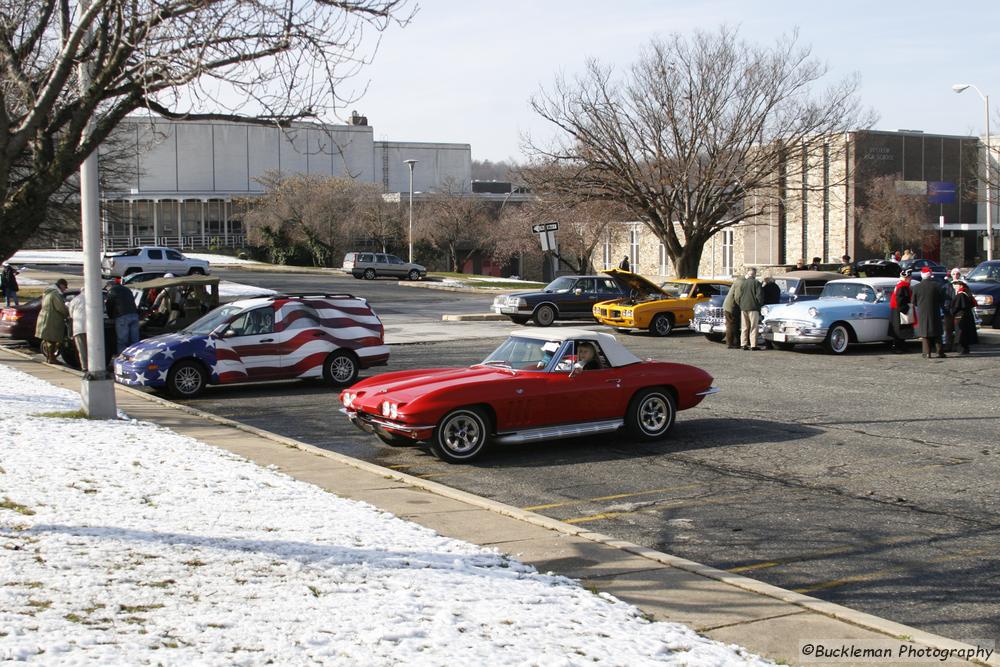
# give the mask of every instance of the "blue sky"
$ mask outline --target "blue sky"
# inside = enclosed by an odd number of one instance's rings
[[[983,102],[971,89],[958,96],[951,89],[952,83],[971,82],[991,97],[993,133],[1000,129],[1000,0],[941,2],[886,0],[824,2],[756,1],[620,0],[616,2],[581,0],[508,0],[504,2],[423,0],[414,21],[404,29],[388,29],[373,63],[350,82],[357,89],[368,83],[367,91],[342,114],[355,109],[369,117],[377,139],[471,143],[473,159],[520,158],[520,133],[528,131],[536,138],[551,136],[552,130],[529,110],[528,97],[560,72],[573,75],[590,55],[617,67],[627,67],[650,38],[714,28],[723,23],[737,26],[746,40],[766,44],[798,27],[800,43],[812,47],[813,55],[830,66],[830,81],[858,71],[862,79],[861,100],[879,114],[878,129],[919,129],[929,133],[976,134],[984,131]]]

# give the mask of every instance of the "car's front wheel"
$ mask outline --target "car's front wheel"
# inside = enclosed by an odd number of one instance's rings
[[[207,375],[203,366],[195,361],[187,360],[178,362],[172,365],[167,377],[167,390],[170,395],[177,398],[193,398],[199,395],[204,390],[207,380]]]
[[[831,327],[823,344],[824,349],[828,352],[834,354],[843,354],[847,350],[850,340],[849,332],[845,324],[837,324]]]
[[[551,306],[547,305],[543,305],[536,310],[533,316],[534,321],[538,326],[545,327],[552,325],[556,317],[556,310]]]
[[[369,268],[364,270],[363,277],[367,280],[373,280],[376,278],[376,274],[375,269]]]
[[[657,388],[641,390],[632,400],[629,405],[625,420],[627,428],[632,435],[642,440],[655,440],[664,437],[672,427],[676,418],[676,402],[672,394],[668,390]]]
[[[199,267],[194,267],[189,270],[188,274],[193,276],[196,275],[205,275],[205,270]]]
[[[420,273],[417,269],[412,269],[408,274],[408,279],[411,281],[416,281],[420,279]]]
[[[450,412],[443,417],[435,430],[431,448],[434,454],[444,461],[450,463],[463,463],[471,461],[478,457],[487,448],[490,425],[490,421],[484,411],[478,408],[459,408]]]
[[[658,337],[665,337],[670,335],[674,328],[674,322],[673,315],[669,313],[660,313],[654,317],[650,324],[649,332]]]
[[[352,384],[358,377],[359,368],[357,360],[353,354],[344,350],[340,350],[330,354],[324,362],[323,371],[325,381],[329,384],[336,387],[346,386]]]

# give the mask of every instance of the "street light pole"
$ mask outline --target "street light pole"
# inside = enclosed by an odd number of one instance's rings
[[[413,179],[414,167],[418,160],[414,159],[408,159],[403,161],[409,167],[409,211],[408,256],[408,262],[413,263],[414,259],[413,244]]]
[[[84,411],[90,418],[112,419],[117,417],[114,383],[107,370],[105,360],[104,315],[101,281],[101,265],[100,261],[101,235],[99,203],[98,152],[96,147],[83,162],[80,172],[80,195],[84,267],[85,329],[87,333],[87,361],[81,385],[81,397]],[[89,63],[81,62],[78,67],[78,73],[81,97],[85,96],[91,79]],[[89,139],[95,122],[91,116],[83,135],[83,142]],[[87,13],[90,2],[85,0],[79,4],[81,17]],[[89,29],[87,40],[92,39],[93,31]]]
[[[990,128],[990,114],[989,97],[983,94],[978,87],[972,84],[956,84],[951,87],[957,93],[961,93],[970,87],[975,90],[984,102],[985,106],[986,149],[985,160],[986,210],[987,261],[993,260],[993,236],[992,213],[993,204],[992,191],[992,160]]]

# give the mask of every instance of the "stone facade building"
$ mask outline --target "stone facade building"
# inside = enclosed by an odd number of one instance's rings
[[[782,271],[800,258],[808,262],[818,256],[823,264],[836,265],[845,253],[858,260],[881,256],[878,249],[864,247],[858,232],[858,208],[865,205],[865,190],[874,177],[897,174],[897,188],[927,201],[927,236],[919,253],[949,265],[969,266],[981,252],[981,237],[985,228],[979,217],[985,214],[976,194],[978,183],[977,161],[981,156],[978,137],[935,135],[914,131],[865,131],[850,132],[830,139],[817,149],[788,154],[788,160],[799,160],[780,181],[777,193],[751,193],[743,203],[746,210],[760,213],[715,235],[705,246],[698,275],[709,277],[728,277],[746,265]],[[665,278],[675,274],[660,240],[639,222],[626,222],[625,241],[607,242],[596,263],[598,268],[616,267],[624,255],[628,255],[636,272]],[[938,226],[943,215],[945,227]]]

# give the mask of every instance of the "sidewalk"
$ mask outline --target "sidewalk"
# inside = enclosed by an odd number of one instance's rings
[[[586,586],[638,606],[656,620],[681,622],[713,639],[738,645],[779,662],[819,664],[799,652],[805,643],[854,643],[867,640],[890,646],[907,643],[943,649],[970,648],[961,643],[629,543],[421,479],[302,443],[120,386],[117,390],[119,408],[135,419],[147,420],[280,471],[344,497],[363,501],[450,537],[496,548],[536,568],[582,580]],[[17,353],[0,349],[0,362],[74,392],[79,389],[79,374],[66,368],[43,365]],[[965,664],[960,661],[928,658],[926,663]],[[996,655],[979,664],[1000,665]],[[880,659],[872,664],[886,665],[894,662]]]

